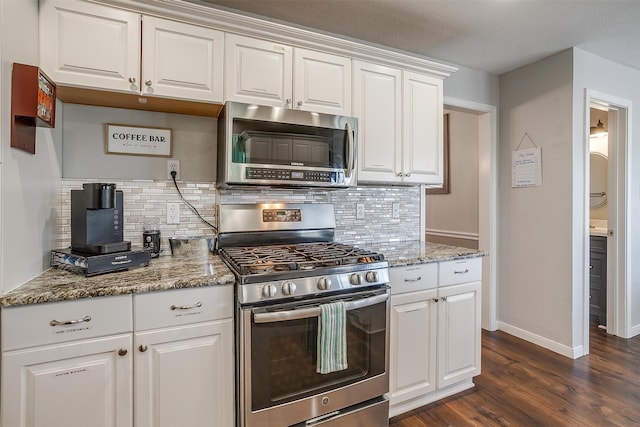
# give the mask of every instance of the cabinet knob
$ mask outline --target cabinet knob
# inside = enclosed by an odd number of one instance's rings
[[[405,176],[406,177],[410,177],[411,174],[410,173],[406,173]]]
[[[404,175],[401,173],[397,173],[396,175],[397,177],[401,177]]]
[[[437,298],[433,298],[433,302],[436,303],[440,300]]]
[[[127,355],[128,352],[127,349],[122,349],[118,350],[118,356],[123,356]]]
[[[136,82],[136,78],[134,77],[130,77],[128,80],[130,83],[135,84]]]
[[[148,348],[147,345],[142,344],[142,345],[139,346],[139,351],[142,352],[146,352]]]
[[[150,86],[152,85],[152,81],[151,80],[147,80],[146,82],[145,80],[145,84],[146,86]]]
[[[302,101],[298,101],[297,103],[297,107],[300,108],[302,107],[303,103]]]
[[[285,108],[289,108],[291,104],[291,99],[286,99],[285,102]]]
[[[448,297],[445,296],[441,297],[441,300],[444,302],[448,301],[447,300],[447,298]]]

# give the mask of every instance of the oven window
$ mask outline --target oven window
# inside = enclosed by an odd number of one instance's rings
[[[368,307],[347,311],[347,370],[325,374],[316,374],[318,317],[271,323],[252,324],[251,339],[251,354],[252,410],[257,410],[285,403],[350,384],[384,373],[385,367],[386,331],[386,303],[380,303]]]

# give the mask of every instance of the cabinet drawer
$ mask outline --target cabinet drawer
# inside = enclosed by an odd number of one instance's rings
[[[394,267],[389,269],[390,279],[391,293],[396,294],[436,288],[438,285],[438,263],[428,263],[415,265],[399,267]]]
[[[441,262],[439,269],[439,286],[445,286],[481,280],[482,278],[482,258],[478,257],[479,258],[472,258]]]
[[[134,294],[135,328],[138,331],[208,321],[232,317],[233,311],[233,286],[213,286],[206,287],[182,289],[140,294]]]
[[[2,308],[2,343],[3,351],[57,343],[123,333],[132,331],[132,300],[131,295],[114,296],[11,307]]]

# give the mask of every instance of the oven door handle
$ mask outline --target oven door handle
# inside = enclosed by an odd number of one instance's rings
[[[317,317],[321,315],[321,310],[320,306],[315,306],[315,307],[292,310],[263,313],[255,313],[253,317],[255,323],[269,323]],[[344,307],[348,311],[366,307],[387,301],[389,297],[387,292],[384,294],[358,300],[346,302]]]

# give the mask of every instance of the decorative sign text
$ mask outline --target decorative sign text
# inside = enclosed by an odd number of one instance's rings
[[[109,154],[119,154],[149,156],[171,157],[172,153],[172,130],[165,128],[154,128],[128,125],[106,124],[106,144],[105,151]]]

